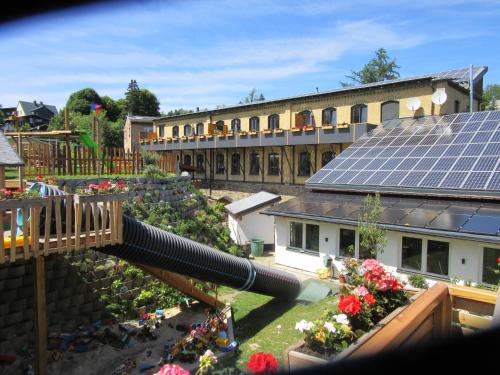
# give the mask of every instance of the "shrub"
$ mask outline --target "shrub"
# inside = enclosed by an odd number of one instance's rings
[[[131,279],[143,280],[145,275],[143,271],[140,269],[131,265],[125,269],[124,274],[126,276]]]
[[[147,165],[143,168],[142,173],[145,177],[154,178],[160,178],[165,177],[165,173],[156,165]]]
[[[159,166],[160,158],[160,154],[155,152],[147,151],[146,151],[142,153],[142,155],[143,161],[145,166],[149,166],[151,165],[155,166]]]
[[[415,288],[425,289],[429,288],[429,286],[424,276],[419,274],[412,274],[408,276],[408,281],[410,285],[411,286]]]
[[[139,307],[149,305],[155,302],[155,297],[153,291],[149,290],[142,290],[139,295],[133,300],[134,306]]]

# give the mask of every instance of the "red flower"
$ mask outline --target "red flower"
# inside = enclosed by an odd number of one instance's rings
[[[117,183],[119,185],[126,185],[126,183],[122,180],[118,180]]]
[[[347,314],[349,314],[353,316],[358,315],[361,310],[362,305],[358,297],[354,295],[348,295],[346,296],[342,296],[338,304],[338,309],[343,312]]]
[[[105,181],[100,184],[98,186],[99,189],[104,188],[111,187],[112,185],[109,181]]]
[[[497,263],[500,263],[500,257],[496,259]]]
[[[394,277],[390,274],[385,274],[381,279],[377,281],[378,286],[377,287],[378,290],[381,291],[393,290],[397,290],[401,289],[401,286],[395,277]]]
[[[40,182],[44,181],[44,177],[40,175],[35,179]]]
[[[255,374],[261,374],[272,373],[278,370],[278,362],[276,358],[270,353],[266,353],[260,352],[252,355],[246,367],[250,370]]]
[[[365,301],[370,305],[372,305],[376,303],[376,299],[375,298],[372,294],[369,293],[364,296],[364,301]]]

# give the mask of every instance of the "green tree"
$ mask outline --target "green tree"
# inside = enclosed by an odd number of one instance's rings
[[[160,116],[159,107],[159,102],[157,98],[153,93],[146,89],[140,89],[138,85],[136,80],[132,79],[125,94],[127,103],[128,112],[134,115],[153,116]]]
[[[3,124],[4,122],[4,117],[5,119],[4,114],[2,109],[1,111],[2,106],[0,103],[0,124]]]
[[[164,113],[162,111],[161,115],[164,116],[175,116],[185,114],[189,114],[194,112],[191,110],[180,108],[178,109],[168,111],[170,112]]]
[[[118,120],[119,119],[123,119],[121,116],[122,112],[120,107],[115,100],[108,96],[102,96],[101,98],[103,107],[107,114],[108,119],[113,122]]]
[[[485,110],[496,110],[497,108],[496,101],[500,99],[500,84],[490,84],[492,85],[488,85],[484,91],[482,99],[482,109]]]
[[[98,93],[94,89],[90,88],[85,88],[75,92],[71,94],[66,104],[66,106],[70,112],[77,112],[85,115],[89,114],[91,110],[90,108],[92,104],[102,104],[102,100]]]
[[[132,114],[136,114],[139,110],[140,104],[140,92],[139,87],[136,80],[132,79],[129,84],[125,96],[127,103],[127,108],[128,112]]]
[[[125,98],[121,98],[115,101],[115,102],[118,107],[120,110],[120,114],[119,118],[121,119],[125,119],[128,113],[128,103],[126,99]]]
[[[368,62],[361,70],[357,71],[351,70],[351,75],[345,76],[352,82],[339,82],[344,87],[351,86],[357,83],[359,84],[363,84],[399,78],[400,76],[398,71],[400,67],[396,63],[395,59],[391,60],[384,48],[380,48],[375,53],[375,57]]]
[[[386,235],[386,231],[379,226],[379,220],[382,208],[381,207],[380,194],[376,192],[375,196],[369,195],[365,198],[363,208],[358,220],[358,228],[360,239],[360,247],[368,250],[371,256],[375,258],[378,253],[383,253],[387,240]]]
[[[249,93],[243,100],[238,103],[240,104],[244,104],[256,102],[260,101],[264,101],[265,99],[264,95],[262,93],[258,94],[257,93],[255,88],[253,88]]]

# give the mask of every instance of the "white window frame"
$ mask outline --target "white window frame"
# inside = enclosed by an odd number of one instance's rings
[[[425,236],[418,235],[411,233],[404,233],[399,236],[398,251],[398,269],[405,272],[410,273],[416,273],[429,276],[435,278],[445,279],[449,279],[452,277],[450,275],[451,257],[453,249],[453,242],[445,239]],[[448,243],[448,275],[437,274],[435,273],[427,272],[428,244],[429,239],[431,241],[445,242]],[[402,267],[402,243],[403,237],[407,237],[414,238],[422,240],[422,261],[421,270],[419,271],[412,269]],[[481,270],[482,268],[482,262],[481,264]]]
[[[355,233],[354,255],[354,258],[359,259],[359,235],[357,230],[353,227],[343,226],[339,226],[337,232],[337,240],[335,252],[335,256],[344,259],[349,257],[343,256],[345,255],[340,255],[340,233],[341,229],[354,231]]]
[[[287,249],[293,251],[307,254],[315,256],[319,256],[321,252],[321,224],[314,222],[308,222],[302,221],[290,220],[288,223],[288,234]],[[306,229],[307,225],[313,225],[318,226],[319,233],[318,240],[318,251],[310,249],[305,249],[306,239]],[[290,226],[291,228],[292,223],[302,224],[302,246],[299,248],[291,245]]]
[[[478,279],[478,283],[483,284],[490,285],[492,284],[485,283],[483,280],[484,257],[484,249],[487,248],[496,249],[500,250],[500,247],[492,243],[491,244],[487,243],[484,243],[479,245],[480,253],[480,257],[478,274],[479,278]]]

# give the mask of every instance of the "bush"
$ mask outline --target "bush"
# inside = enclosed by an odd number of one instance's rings
[[[145,275],[143,271],[142,270],[138,268],[133,266],[130,266],[126,268],[124,272],[124,275],[131,279],[143,280]]]
[[[419,274],[412,274],[408,276],[408,282],[412,287],[416,288],[425,289],[429,288],[429,286],[424,276],[423,276]]]
[[[134,306],[139,307],[143,306],[150,305],[155,302],[155,296],[152,290],[142,290],[139,295],[133,300]]]
[[[142,153],[142,155],[143,161],[145,166],[149,166],[151,165],[155,166],[159,166],[160,158],[160,154],[155,152],[147,151],[146,151]]]
[[[142,173],[145,177],[154,178],[162,178],[166,176],[164,172],[156,165],[150,165],[152,164],[148,165],[147,165],[143,168]]]

